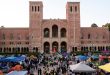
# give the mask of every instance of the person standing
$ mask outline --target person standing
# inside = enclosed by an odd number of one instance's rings
[[[40,71],[39,69],[40,73],[40,75],[42,75],[42,71],[40,67]]]
[[[38,68],[38,75],[41,75],[41,68]]]

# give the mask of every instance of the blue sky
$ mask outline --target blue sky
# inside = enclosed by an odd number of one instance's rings
[[[81,27],[90,27],[92,23],[96,23],[97,25],[101,27],[103,24],[108,23],[110,22],[110,0],[40,0],[43,1],[44,11],[44,19],[47,18],[45,19],[50,19],[50,18],[54,19],[61,18],[61,19],[66,18],[66,11],[65,6],[66,8],[66,2],[69,1],[79,1],[80,3],[80,7],[81,13],[80,11],[81,21]],[[27,2],[31,0],[0,0],[0,26],[11,27],[28,27],[29,25],[29,2]],[[39,1],[37,0],[32,0],[35,1]]]

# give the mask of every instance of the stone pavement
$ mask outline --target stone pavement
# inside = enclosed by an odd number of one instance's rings
[[[52,66],[54,67],[49,67],[49,73],[52,69],[56,69],[56,66]],[[36,70],[34,70],[34,75],[38,75],[38,71]],[[43,75],[43,70],[44,70],[43,66],[38,67],[41,68],[42,72],[42,75]]]

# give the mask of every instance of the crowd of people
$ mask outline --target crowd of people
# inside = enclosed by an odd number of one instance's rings
[[[33,56],[35,55],[28,57],[26,57],[24,61],[20,62],[15,62],[17,63],[13,62],[0,62],[0,66],[1,65],[5,67],[6,66],[7,68],[6,73],[11,72],[9,71],[19,70],[17,71],[23,70],[27,70],[29,75],[35,75],[36,72],[36,75],[73,75],[71,71],[70,72],[70,68],[69,65],[71,64],[75,64],[80,62],[83,61],[78,59],[74,56],[76,55],[67,56],[63,56],[59,54],[40,54],[42,55]],[[92,63],[92,58],[90,58],[89,61],[83,60],[84,63],[89,65],[91,67],[95,69],[96,69],[96,73],[93,75],[101,75],[101,72],[103,72],[102,70],[98,69],[98,67]],[[77,73],[74,75],[86,75],[88,74],[82,73]],[[17,66],[19,65],[19,67],[15,67]]]
[[[68,63],[69,59],[63,58],[65,57],[61,58],[54,55],[44,55],[40,56],[36,57],[38,58],[33,58],[29,60],[24,61],[27,63],[25,64],[29,64],[28,65],[27,69],[30,74],[34,73],[33,72],[33,70],[34,70],[38,71],[38,75],[64,75],[68,72],[67,71],[69,64]]]

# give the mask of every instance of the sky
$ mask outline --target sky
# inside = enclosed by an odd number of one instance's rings
[[[72,1],[72,2],[76,1],[80,2],[80,7],[81,27],[90,27],[91,25],[91,24],[95,23],[100,27],[105,24],[108,23],[110,23],[110,0],[40,0],[39,1],[43,1],[43,7],[44,5],[43,12],[44,10],[43,14],[43,18],[46,19],[50,19],[50,18],[54,19],[58,19],[58,18],[62,19],[66,19],[66,7],[65,9],[67,1]],[[9,27],[29,27],[29,1],[33,1],[31,0],[0,0],[0,26]],[[38,1],[38,0],[32,0],[34,1]]]

